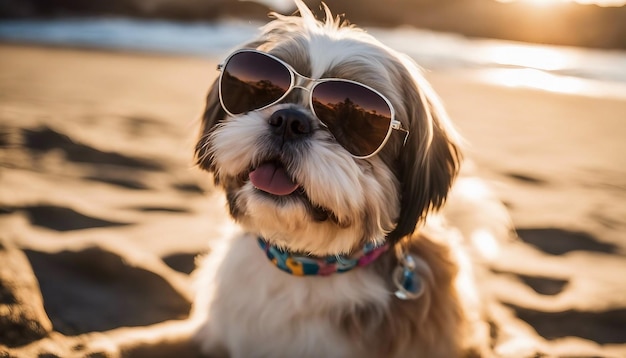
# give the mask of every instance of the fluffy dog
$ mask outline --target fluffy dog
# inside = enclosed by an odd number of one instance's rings
[[[424,234],[425,220],[444,204],[461,165],[460,140],[439,100],[412,60],[385,46],[365,32],[334,17],[325,6],[326,21],[319,21],[302,2],[297,1],[300,16],[272,15],[276,18],[264,27],[259,37],[241,48],[245,56],[232,57],[220,67],[222,74],[209,92],[196,154],[199,166],[213,174],[216,185],[225,191],[230,213],[241,229],[231,238],[224,238],[200,264],[195,274],[197,291],[193,315],[200,324],[194,339],[208,356],[259,357],[463,357],[475,352],[470,334],[475,307],[468,304],[470,293],[460,292],[458,254],[447,238]],[[246,70],[235,67],[247,56],[253,60],[246,65],[262,73],[266,59],[279,71],[291,74],[289,87],[265,89],[241,82]],[[362,92],[375,93],[375,101],[387,115],[380,126],[360,127],[354,108],[369,104]],[[317,96],[343,84],[348,87],[346,96],[353,112],[323,105]],[[378,118],[379,110],[371,110],[365,117]],[[351,143],[352,133],[358,133],[359,143]],[[340,79],[327,86],[326,79]]]

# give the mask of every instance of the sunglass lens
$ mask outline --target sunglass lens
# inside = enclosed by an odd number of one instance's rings
[[[281,63],[273,58],[261,53],[244,51],[234,54],[225,65],[221,78],[220,87],[220,93],[225,109],[233,114],[239,114],[264,107],[280,99],[289,89],[291,82],[291,75],[288,69]]]
[[[326,125],[337,141],[353,155],[361,157],[367,156],[375,152],[385,141],[388,135],[392,118],[390,106],[379,94],[359,84],[345,81],[327,81],[318,84],[313,90],[313,108],[317,117]]]

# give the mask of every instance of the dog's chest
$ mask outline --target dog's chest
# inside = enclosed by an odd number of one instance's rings
[[[195,304],[208,305],[208,317],[198,339],[206,338],[206,350],[211,350],[210,346],[219,345],[227,349],[232,357],[352,357],[356,355],[365,356],[341,329],[341,318],[357,307],[367,305],[385,306],[391,298],[382,279],[365,268],[326,277],[296,277],[279,270],[266,257],[253,237],[243,236],[234,240],[220,253],[216,252],[210,255],[200,269],[199,283],[201,290],[210,289],[206,297]]]

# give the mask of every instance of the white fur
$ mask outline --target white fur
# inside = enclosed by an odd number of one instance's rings
[[[383,280],[366,268],[326,277],[296,277],[280,271],[268,261],[256,242],[256,238],[249,235],[239,234],[213,250],[197,271],[196,287],[202,294],[196,299],[194,317],[205,323],[195,338],[205,353],[218,352],[226,347],[232,358],[277,357],[368,357],[367,352],[354,351],[354,343],[347,340],[339,327],[327,318],[329,312],[352,309],[369,302],[379,307],[385,307],[392,296],[386,288]]]

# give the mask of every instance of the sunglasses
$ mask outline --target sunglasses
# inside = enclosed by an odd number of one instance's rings
[[[218,68],[221,72],[219,80],[219,96],[222,107],[229,115],[233,116],[252,111],[264,109],[281,101],[295,88],[309,91],[309,104],[313,113],[334,137],[337,142],[356,158],[363,159],[373,156],[381,150],[391,135],[392,129],[405,132],[405,143],[409,133],[394,117],[394,110],[389,100],[376,90],[368,86],[351,80],[330,78],[326,79],[312,79],[299,74],[289,65],[275,56],[255,50],[241,50],[233,53]]]

